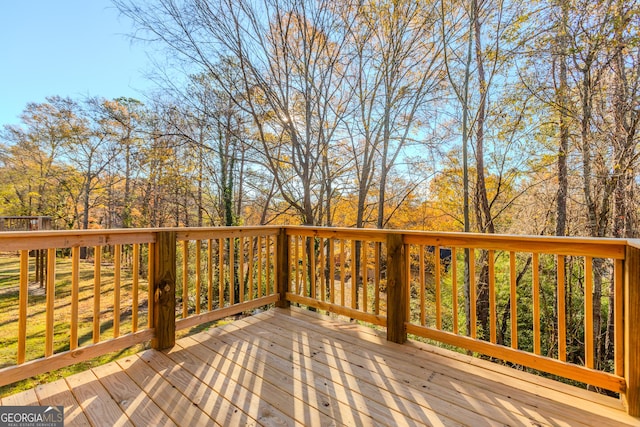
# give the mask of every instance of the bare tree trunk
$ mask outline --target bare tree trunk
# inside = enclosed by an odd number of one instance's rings
[[[556,101],[559,119],[559,139],[557,164],[558,176],[558,185],[556,197],[556,236],[565,236],[567,232],[567,210],[568,180],[568,171],[567,158],[569,151],[569,110],[567,67],[568,31],[568,19],[569,8],[567,0],[559,0],[561,9],[561,19],[557,39],[557,53],[554,63],[557,68],[558,76],[558,85],[556,89]],[[559,335],[558,314],[558,286],[556,286],[556,297],[553,302],[554,317],[553,341],[557,340]],[[558,283],[557,276],[558,272],[556,268],[556,284]]]
[[[478,228],[480,232],[496,233],[488,200],[484,167],[484,128],[486,113],[487,94],[488,90],[484,66],[484,59],[481,35],[482,25],[479,14],[478,0],[472,0],[472,7],[475,12],[474,28],[475,34],[474,38],[477,72],[480,94],[480,101],[477,113],[476,124],[476,186],[475,209]],[[489,321],[489,283],[488,255],[487,251],[481,251],[481,267],[477,287],[477,314],[484,336],[488,337],[490,328]]]
[[[569,106],[568,95],[567,64],[567,53],[568,43],[567,39],[568,11],[568,5],[566,0],[560,0],[562,9],[561,14],[560,30],[557,38],[558,42],[558,53],[556,61],[558,69],[558,74],[559,86],[556,93],[559,116],[559,142],[557,166],[558,172],[558,186],[556,200],[556,236],[566,236],[567,206],[568,178],[567,157],[569,149],[569,119],[568,110]]]

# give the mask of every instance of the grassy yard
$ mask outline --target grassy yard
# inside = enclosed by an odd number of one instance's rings
[[[19,257],[14,254],[2,254],[0,258],[0,345],[0,368],[15,365],[17,360],[18,336],[19,284]],[[71,306],[71,259],[59,257],[56,260],[54,325],[54,353],[58,353],[69,349]],[[46,298],[45,291],[35,280],[35,260],[30,258],[30,276],[27,317],[26,361],[33,360],[44,356],[46,317],[45,306]],[[81,259],[79,287],[79,307],[78,346],[93,343],[94,271],[93,260],[86,261]],[[100,340],[113,338],[114,280],[114,264],[104,263],[101,265],[100,310]],[[139,346],[104,356],[14,384],[0,388],[0,396],[8,394],[68,375],[137,351],[142,348]],[[120,336],[132,331],[132,273],[130,268],[121,267],[120,305]],[[140,278],[139,287],[139,311],[138,328],[143,329],[148,323],[148,285],[146,279]]]

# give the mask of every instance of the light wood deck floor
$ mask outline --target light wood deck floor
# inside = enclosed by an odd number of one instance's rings
[[[151,350],[1,399],[2,405],[65,405],[65,425],[132,425],[145,426],[168,425],[195,426],[213,425],[232,426],[246,425],[355,426],[383,425],[396,426],[423,425],[446,426],[522,425],[597,426],[640,425],[640,420],[626,416],[618,400],[523,373],[495,364],[416,342],[401,345],[390,343],[372,329],[293,308],[291,310],[275,309],[179,340],[174,349],[164,352]]]

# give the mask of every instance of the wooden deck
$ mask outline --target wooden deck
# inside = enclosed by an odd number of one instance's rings
[[[170,352],[149,350],[31,390],[3,398],[2,405],[65,405],[65,425],[178,425],[189,426],[212,425],[232,426],[243,425],[359,426],[378,425],[403,426],[407,425],[462,426],[502,425],[605,426],[640,425],[640,421],[625,414],[618,400],[523,373],[501,366],[416,342],[401,345],[388,342],[372,329],[293,308],[291,310],[275,309],[181,339]]]

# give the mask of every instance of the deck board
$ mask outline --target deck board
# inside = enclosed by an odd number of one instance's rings
[[[173,426],[177,426],[133,380],[117,363],[114,362],[91,369],[114,400],[131,421],[134,425]]]
[[[236,398],[238,402],[246,401],[243,397],[251,396],[248,389],[243,396],[234,395],[235,399],[231,401],[224,395],[233,386],[227,377],[214,370],[212,376],[207,375],[208,366],[189,354],[180,347],[172,349],[171,356],[160,352],[148,351],[143,353],[139,356],[156,370],[162,374],[179,390],[196,405],[208,414],[216,414],[216,421],[223,425],[257,425],[255,418],[251,418],[248,413],[233,404]],[[221,380],[221,386],[216,387],[216,381],[206,382],[202,380],[214,376]],[[172,366],[171,370],[167,371],[167,366]]]
[[[344,415],[354,411],[354,416],[349,420],[343,419],[343,424],[353,425],[350,421],[356,419],[355,425],[363,425],[368,417],[387,425],[407,424],[412,421],[414,425],[437,424],[438,414],[434,409],[421,405],[413,399],[406,399],[385,387],[385,380],[373,372],[347,359],[340,359],[334,352],[324,353],[320,338],[316,336],[318,347],[311,348],[308,343],[293,336],[291,331],[280,329],[277,334],[271,333],[276,326],[264,325],[268,328],[250,335],[242,331],[241,323],[237,323],[238,330],[225,335],[225,340],[229,341],[230,335],[240,337],[259,347],[264,354],[272,354],[268,361],[273,364],[290,359],[288,370],[294,369],[294,375],[300,377],[301,389],[306,390],[312,387],[320,390],[325,387],[334,389],[336,394],[341,390],[347,406],[339,412]],[[449,419],[446,425],[464,425]],[[404,385],[395,381],[397,387],[404,389]],[[263,327],[256,322],[251,328]],[[371,375],[375,375],[378,379],[370,380]]]
[[[71,391],[91,424],[96,425],[129,426],[133,425],[125,414],[111,397],[108,392],[102,385],[93,372],[90,370],[67,377],[66,381]]]
[[[175,423],[179,425],[212,425],[210,424],[220,425],[199,407],[195,405],[183,394],[170,383],[162,374],[157,372],[151,367],[138,355],[135,355],[119,360],[118,363],[136,383],[162,410]],[[174,367],[169,367],[168,371]]]
[[[431,358],[417,358],[415,353],[405,353],[407,346],[388,342],[383,338],[371,333],[370,329],[354,324],[333,324],[340,328],[348,328],[352,331],[358,331],[360,340],[358,346],[349,346],[343,359],[359,367],[364,363],[370,363],[363,371],[377,368],[383,376],[390,378],[395,390],[407,399],[418,398],[425,405],[431,404],[436,406],[440,414],[449,414],[466,424],[477,424],[477,419],[482,418],[485,422],[491,420],[506,424],[541,423],[545,425],[569,425],[561,420],[567,416],[561,411],[555,414],[549,409],[555,402],[545,402],[545,411],[543,415],[535,407],[530,406],[523,411],[518,410],[518,402],[528,402],[532,395],[507,386],[503,387],[500,381],[496,382],[495,372],[490,374],[493,379],[485,381],[471,372],[460,371],[450,364],[441,364]],[[338,341],[346,345],[352,340],[353,333],[334,332],[330,334],[332,342]],[[329,329],[326,321],[322,319],[320,324],[307,326],[307,333]],[[278,318],[278,323],[295,329],[296,319],[284,320]],[[380,356],[374,361],[369,360],[371,352]],[[571,425],[580,425],[577,419],[572,419]],[[496,388],[504,392],[504,395],[496,394]],[[313,340],[319,339],[320,335],[312,335]],[[505,405],[511,406],[511,410],[504,410]],[[415,391],[409,394],[404,388]],[[386,362],[393,361],[393,366]]]
[[[640,425],[640,421],[626,415],[619,400],[499,365],[488,361],[482,360],[417,342],[412,342],[402,345],[388,342],[373,330],[357,324],[332,321],[309,312],[293,309],[290,313],[294,323],[304,319],[305,326],[320,330],[331,330],[350,331],[342,336],[345,343],[353,339],[353,334],[357,334],[359,340],[353,351],[358,352],[364,349],[372,349],[391,360],[405,362],[398,365],[402,369],[418,378],[425,376],[417,373],[430,370],[445,378],[449,386],[466,395],[468,399],[486,396],[485,404],[493,402],[499,407],[509,403],[522,413],[532,416],[539,412],[544,419],[538,421],[555,425],[562,424],[564,420],[569,420],[571,425],[618,425],[628,423],[632,425]],[[338,338],[339,334],[331,332],[332,338]],[[416,366],[416,361],[423,362]]]
[[[422,424],[435,422],[427,415],[447,416],[446,424],[472,425],[497,425],[530,423],[530,419],[522,415],[498,411],[489,401],[472,403],[470,398],[452,390],[449,382],[437,383],[435,373],[426,369],[413,366],[412,361],[395,366],[388,364],[385,358],[375,358],[373,351],[352,346],[349,341],[340,341],[337,334],[329,340],[321,335],[313,332],[310,328],[303,332],[296,332],[294,322],[283,321],[279,317],[277,325],[270,325],[268,321],[255,327],[270,328],[281,326],[291,334],[300,334],[308,338],[308,342],[319,343],[315,348],[308,347],[308,355],[327,364],[335,371],[349,372],[350,386],[362,389],[363,394],[371,399],[379,398],[382,403],[393,402],[399,413],[412,418]],[[429,384],[425,383],[417,384],[416,379],[420,377],[426,378]],[[323,369],[315,364],[313,371],[318,372]],[[294,337],[284,338],[296,342]],[[326,353],[326,348],[332,351]]]
[[[193,338],[200,339],[199,343],[210,351],[219,354],[226,352],[234,359],[245,360],[245,365],[253,374],[262,378],[273,386],[279,389],[279,393],[285,397],[284,405],[292,401],[298,406],[290,409],[289,416],[296,417],[298,422],[308,425],[309,421],[298,417],[311,411],[319,415],[323,414],[341,425],[389,425],[392,420],[384,420],[384,412],[370,413],[373,411],[357,412],[357,405],[352,405],[339,399],[336,393],[332,393],[327,391],[329,381],[318,376],[318,371],[301,368],[291,359],[292,354],[290,350],[285,357],[275,356],[267,350],[257,345],[253,340],[245,341],[241,338],[230,333],[225,335],[224,341],[201,334]],[[300,379],[300,372],[306,372],[309,377]]]
[[[493,363],[417,342],[401,345],[389,342],[377,330],[294,308],[271,310],[180,339],[172,349],[162,352],[148,350],[61,380],[3,398],[1,405],[64,405],[66,425],[157,425],[338,426],[395,426],[400,425],[471,426],[601,426],[640,425],[640,420],[627,416],[618,400],[521,372]]]
[[[33,404],[57,406],[64,406],[64,414],[65,426],[69,427],[78,426],[84,426],[89,425],[88,420],[82,409],[73,395],[64,379],[60,379],[53,382],[39,385],[34,389],[39,402]]]
[[[38,399],[34,389],[30,389],[3,398],[1,402],[3,406],[30,406],[38,404]]]

